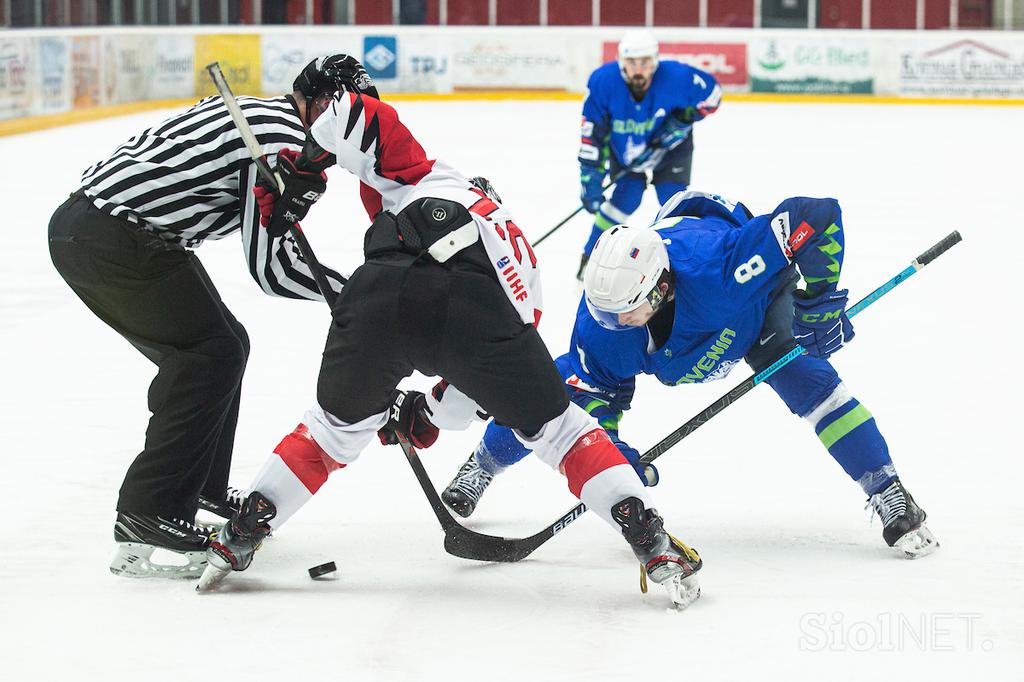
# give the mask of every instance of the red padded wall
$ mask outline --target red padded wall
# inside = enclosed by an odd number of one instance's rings
[[[753,0],[708,0],[708,26],[727,27],[753,27]]]
[[[592,5],[591,0],[548,0],[548,25],[592,25]]]
[[[540,20],[540,0],[497,0],[496,23],[500,25],[538,25]]]
[[[488,0],[448,0],[447,20],[449,25],[488,25]]]
[[[862,0],[820,0],[818,7],[818,28],[848,28],[857,29],[862,28]]]
[[[645,0],[602,0],[600,4],[600,24],[607,26],[644,26],[646,21],[645,16]]]

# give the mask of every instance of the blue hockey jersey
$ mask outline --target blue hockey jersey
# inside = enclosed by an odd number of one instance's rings
[[[653,132],[674,111],[687,112],[687,120],[698,121],[716,110],[721,98],[721,90],[713,75],[676,61],[662,61],[654,73],[650,87],[640,102],[635,101],[621,73],[617,61],[604,64],[592,73],[588,82],[588,93],[583,105],[582,138],[580,156],[581,163],[597,164],[604,161],[607,152],[613,154],[623,166],[628,165],[645,150]]]
[[[669,339],[657,349],[646,326],[616,332],[602,327],[589,314],[584,300],[579,304],[569,352],[555,361],[571,387],[602,397],[620,410],[629,408],[620,397],[632,394],[632,379],[640,373],[655,375],[665,385],[697,383],[723,378],[757,341],[773,289],[792,262],[796,262],[809,286],[820,288],[836,287],[842,262],[843,239],[840,209],[834,199],[788,198],[770,214],[755,217],[741,204],[734,204],[716,195],[682,191],[666,203],[652,227],[658,231],[666,245],[675,284],[674,318]]]

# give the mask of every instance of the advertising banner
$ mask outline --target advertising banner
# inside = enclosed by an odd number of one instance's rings
[[[148,99],[156,99],[189,98],[195,96],[194,80],[195,40],[193,36],[177,34],[157,35],[153,40],[153,59],[149,65],[150,71]]]
[[[425,33],[405,34],[398,37],[396,79],[393,86],[396,90],[410,92],[451,92],[453,85],[454,62],[451,50],[452,40],[438,33]],[[388,83],[384,82],[381,87],[389,87]]]
[[[393,79],[397,77],[397,40],[395,36],[366,36],[363,41],[363,63],[368,73],[374,80]]]
[[[804,35],[794,33],[792,37],[754,37],[749,44],[749,69],[752,92],[850,94],[871,94],[874,88],[874,77],[869,43],[865,40],[846,37],[836,38],[812,34]]]
[[[72,104],[75,109],[99,106],[101,101],[101,42],[99,36],[76,36],[72,37],[71,57],[72,79]]]
[[[197,34],[195,40],[194,79],[195,95],[201,98],[216,94],[216,89],[205,67],[210,63],[218,61],[234,95],[262,95],[261,47],[259,34]],[[288,92],[292,89],[289,83]]]
[[[327,34],[320,32],[310,34],[273,32],[263,36],[261,45],[262,87],[264,93],[268,96],[291,93],[293,82],[305,65],[317,57],[338,53],[359,55],[363,46],[361,37],[352,33],[342,34]]]
[[[30,51],[32,39],[0,35],[0,119],[14,118],[27,114],[31,105],[30,70],[31,64]]]
[[[137,35],[108,35],[103,37],[103,84],[101,89],[103,104],[113,104],[128,103],[148,99],[148,80],[149,66],[152,55],[152,37]]]
[[[70,44],[70,40],[64,37],[50,36],[37,39],[39,62],[39,95],[33,113],[43,114],[63,112],[70,110],[72,103]]]
[[[1015,98],[1024,97],[1024,45],[1021,41],[969,40],[925,41],[912,48],[901,48],[899,56],[898,94],[912,96]]]
[[[529,34],[505,34],[488,33],[478,38],[468,37],[464,42],[456,43],[452,49],[452,81],[455,88],[483,89],[498,88],[520,88],[565,90],[574,79],[570,62],[569,41],[554,41],[539,35]]]
[[[688,64],[712,74],[725,89],[744,89],[748,84],[747,59],[747,48],[745,43],[719,43],[659,42],[659,58],[663,60],[673,60]],[[617,59],[617,42],[607,41],[603,43],[603,62],[613,61]]]

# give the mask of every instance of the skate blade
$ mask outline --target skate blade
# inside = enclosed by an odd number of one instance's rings
[[[692,574],[684,578],[678,576],[662,583],[671,599],[676,610],[682,610],[686,608],[696,601],[701,596],[701,590],[697,574]]]
[[[173,552],[184,558],[186,563],[182,565],[157,563],[151,559],[154,552],[161,548],[151,545],[138,543],[122,542],[118,546],[109,566],[111,573],[120,577],[136,578],[197,579],[207,564],[205,551]]]
[[[910,559],[917,559],[928,555],[934,552],[940,545],[937,539],[925,525],[921,525],[920,527],[903,535],[894,543],[893,548],[902,553],[905,558]]]
[[[211,591],[218,586],[231,571],[231,568],[222,569],[208,563],[200,578],[195,590],[200,593]]]

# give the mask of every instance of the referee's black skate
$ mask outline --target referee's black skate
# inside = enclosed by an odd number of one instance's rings
[[[218,498],[209,497],[202,495],[199,496],[198,504],[199,508],[227,520],[240,511],[242,503],[245,497],[245,491],[229,486],[228,486],[223,496]]]
[[[482,495],[493,480],[493,476],[481,467],[475,451],[460,468],[456,475],[441,495],[442,499],[449,508],[461,517],[469,517],[474,511]]]
[[[194,524],[177,518],[138,514],[127,512],[118,512],[114,530],[114,538],[117,543],[117,549],[109,567],[112,574],[124,577],[147,578],[195,579],[199,577],[206,565],[206,552],[211,536],[217,532],[214,527]],[[185,563],[160,563],[152,559],[152,554],[158,550],[165,550],[181,555]]]
[[[271,530],[269,523],[276,515],[276,506],[258,491],[253,491],[245,499],[239,512],[230,519],[221,530],[217,538],[211,542],[206,552],[207,565],[196,588],[200,592],[208,590],[219,583],[232,571],[242,571],[248,568],[252,561],[253,556]]]
[[[927,517],[925,511],[918,506],[898,478],[895,478],[885,489],[871,496],[868,501],[883,523],[883,538],[887,544],[903,554],[907,559],[914,559],[933,553],[939,546],[939,542],[924,523]]]
[[[622,528],[622,532],[641,564],[641,591],[647,592],[647,577],[665,587],[675,606],[680,609],[685,608],[698,599],[701,592],[696,573],[702,568],[702,560],[696,551],[664,530],[662,519],[655,509],[645,509],[643,502],[635,497],[628,497],[612,507],[611,512],[614,521]]]

